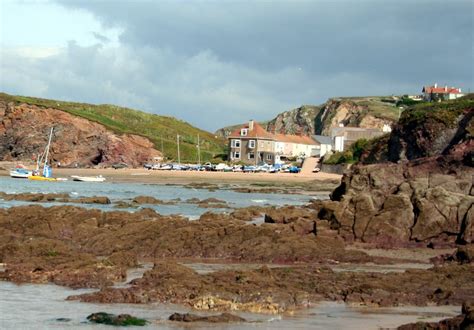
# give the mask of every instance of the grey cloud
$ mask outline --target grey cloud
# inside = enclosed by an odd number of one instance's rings
[[[7,72],[13,77],[0,83],[3,90],[20,94],[32,94],[36,90],[40,96],[98,103],[113,103],[177,117],[209,130],[253,118],[257,120],[271,119],[276,113],[304,104],[318,104],[333,96],[379,95],[420,92],[422,84],[437,82],[469,88],[473,88],[472,1],[357,1],[208,2],[152,2],[60,1],[66,8],[87,10],[92,13],[107,27],[121,28],[120,45],[116,47],[101,45],[83,48],[71,42],[64,52],[56,56],[32,61],[11,57],[0,62],[0,76]],[[28,88],[20,83],[23,78],[30,81]]]
[[[110,39],[103,35],[99,33],[95,32],[91,32],[94,37],[95,38],[100,42],[104,44],[109,43],[110,41]]]

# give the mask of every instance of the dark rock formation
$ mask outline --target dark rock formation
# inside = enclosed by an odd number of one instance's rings
[[[175,313],[169,316],[169,321],[186,322],[199,322],[220,323],[243,322],[247,322],[244,318],[228,313],[223,313],[219,315],[205,316],[201,316],[193,314],[187,313],[184,314],[180,313]]]
[[[397,328],[399,330],[464,330],[474,330],[474,304],[470,303],[464,303],[462,309],[462,314],[452,318],[442,320],[438,322],[420,322],[403,325]]]
[[[353,166],[350,172],[343,177],[341,185],[331,196],[334,201],[322,202],[322,207],[319,213],[320,218],[330,221],[343,237],[376,244],[380,246],[405,246],[411,243],[436,244],[473,243],[474,196],[471,195],[473,170],[466,169],[457,175],[450,175],[423,170],[404,164],[376,164],[365,166]]]
[[[54,126],[54,131],[50,156],[53,165],[61,163],[61,166],[72,166],[77,164],[81,166],[110,165],[114,163],[123,162],[133,166],[138,166],[155,156],[161,156],[160,152],[154,149],[152,143],[147,139],[140,136],[127,134],[118,135],[99,124],[56,109],[44,108],[25,104],[17,105],[11,102],[0,101],[0,160],[6,161],[15,160],[30,161],[43,151],[48,139],[50,128]]]
[[[386,247],[419,244],[435,246],[472,243],[474,238],[474,196],[473,182],[474,168],[468,165],[474,149],[474,99],[461,99],[451,102],[419,106],[405,111],[398,125],[390,135],[388,147],[388,159],[399,162],[367,165],[355,165],[344,175],[340,186],[334,190],[331,196],[332,201],[323,202],[319,210],[319,217],[329,221],[334,229],[338,229],[340,234],[350,240],[358,240]]]
[[[127,314],[122,314],[116,315],[102,312],[95,313],[91,314],[86,318],[91,322],[101,324],[111,325],[118,326],[144,326],[149,322],[145,320],[137,318]]]

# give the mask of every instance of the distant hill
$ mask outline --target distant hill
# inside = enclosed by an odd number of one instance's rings
[[[395,106],[396,102],[395,98],[391,97],[343,97],[329,99],[326,103],[319,105],[304,105],[298,108],[283,112],[279,114],[273,119],[267,122],[261,123],[268,131],[286,134],[303,134],[307,135],[316,134],[329,135],[331,128],[336,127],[341,123],[347,126],[357,126],[367,128],[382,128],[384,124],[392,124],[397,121],[400,114],[399,108]],[[216,130],[216,135],[225,137],[227,133],[241,125],[235,125]]]
[[[176,136],[180,134],[180,153],[182,162],[196,162],[198,158],[197,153],[197,140],[199,134],[201,151],[201,161],[209,161],[224,154],[225,141],[208,132],[199,129],[184,121],[171,117],[152,114],[113,105],[95,105],[83,103],[69,102],[21,96],[16,96],[0,93],[0,101],[6,109],[8,104],[14,107],[23,106],[37,111],[31,113],[37,115],[39,110],[58,110],[100,125],[111,131],[119,137],[130,135],[141,137],[151,141],[151,147],[161,152],[169,159],[173,160],[177,159],[177,149]],[[0,116],[0,136],[2,127],[2,120]],[[78,139],[77,143],[88,143]],[[54,117],[51,122],[50,126],[54,124]],[[0,150],[0,159],[3,157]],[[30,134],[37,132],[31,131]],[[44,132],[38,133],[44,135]]]

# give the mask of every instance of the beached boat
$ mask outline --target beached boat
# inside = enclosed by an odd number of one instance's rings
[[[32,175],[32,171],[28,170],[25,168],[17,168],[19,167],[15,168],[10,170],[10,177],[15,178],[22,178],[26,179],[30,176]]]
[[[57,179],[52,177],[52,169],[48,164],[49,148],[50,148],[53,131],[53,128],[51,128],[47,146],[46,146],[45,150],[41,156],[37,161],[37,166],[35,171],[33,171],[32,175],[28,176],[29,181],[30,180],[41,181],[57,181]],[[42,174],[40,171],[41,164],[43,164]],[[43,159],[43,155],[44,157],[44,162]]]
[[[93,177],[87,176],[76,176],[74,175],[70,177],[74,180],[73,181],[91,182],[102,182],[106,180],[106,178],[101,175]]]

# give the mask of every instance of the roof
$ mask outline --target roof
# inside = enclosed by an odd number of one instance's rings
[[[424,86],[422,92],[425,93],[429,94],[433,93],[440,94],[461,94],[461,90],[458,88],[453,87],[449,87],[445,86],[446,87],[430,86]]]
[[[294,143],[299,144],[314,145],[318,144],[309,136],[299,135],[279,134],[275,134],[275,140],[281,142]]]
[[[312,139],[321,144],[325,144],[330,145],[332,144],[332,138],[328,136],[318,135],[312,135]]]
[[[253,129],[251,130],[249,129],[249,125],[248,123],[233,131],[228,137],[229,138],[258,138],[274,140],[275,136],[272,134],[266,131],[261,125],[254,121],[253,125]],[[246,129],[248,130],[247,135],[243,136],[241,135],[241,131],[242,129]]]
[[[273,134],[265,130],[261,125],[254,121],[252,130],[249,129],[249,125],[248,123],[233,131],[227,138],[255,138],[271,140],[282,142],[301,144],[312,145],[318,144],[309,136],[292,135],[280,134]],[[243,136],[241,134],[241,129],[248,129],[247,135]]]

